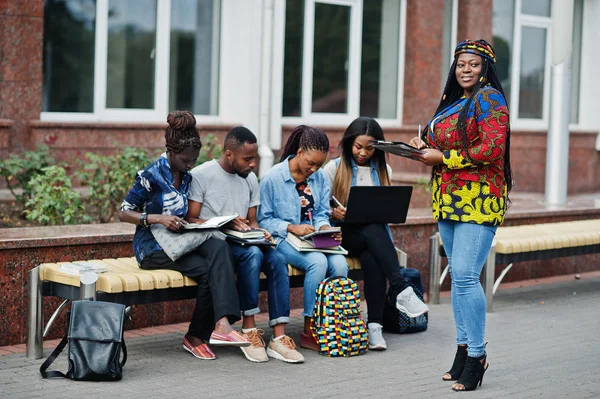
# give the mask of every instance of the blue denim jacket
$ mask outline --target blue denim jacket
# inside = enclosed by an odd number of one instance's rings
[[[272,167],[260,181],[260,197],[261,203],[258,209],[257,218],[260,226],[268,231],[276,238],[285,238],[287,234],[287,225],[292,224],[301,224],[301,206],[296,187],[296,183],[292,177],[289,166],[289,160],[296,155],[292,155],[282,162]],[[319,230],[322,226],[329,226],[330,206],[329,202],[330,194],[329,182],[322,169],[319,169],[306,180],[311,189],[315,202],[315,208],[312,215],[315,229]],[[308,220],[303,224],[310,224]]]

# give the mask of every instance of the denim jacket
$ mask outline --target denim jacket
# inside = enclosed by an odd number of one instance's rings
[[[272,167],[260,181],[260,195],[261,203],[258,210],[257,217],[260,226],[268,231],[276,238],[285,238],[287,234],[287,226],[291,224],[301,224],[301,206],[296,187],[296,183],[292,177],[289,166],[289,160],[296,155],[292,155],[282,162]],[[322,169],[319,169],[308,178],[307,182],[312,192],[315,202],[315,206],[312,216],[315,229],[319,230],[322,226],[329,226],[330,206],[329,207],[330,190],[329,183]],[[306,220],[303,224],[310,224]]]

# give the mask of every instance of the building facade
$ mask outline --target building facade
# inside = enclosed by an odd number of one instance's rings
[[[163,148],[167,113],[175,109],[191,109],[196,115],[202,135],[215,132],[219,138],[234,125],[245,125],[257,134],[260,146],[261,174],[269,168],[291,129],[300,123],[324,128],[335,147],[346,126],[357,116],[373,116],[381,123],[388,139],[407,141],[416,134],[419,124],[426,124],[437,106],[457,42],[467,38],[483,38],[494,44],[498,58],[497,68],[510,104],[512,133],[511,150],[516,192],[544,192],[546,149],[551,99],[551,0],[24,0],[0,2],[0,157],[46,144],[56,159],[73,163],[87,152],[110,153],[126,146]],[[600,0],[574,0],[573,25],[572,80],[569,135],[569,194],[600,191],[600,122],[594,113],[599,112],[600,80],[594,74],[600,62],[600,26]],[[427,176],[427,168],[410,160],[389,158],[396,176]]]

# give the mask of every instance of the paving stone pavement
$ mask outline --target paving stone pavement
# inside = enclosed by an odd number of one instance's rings
[[[306,364],[293,365],[274,360],[260,365],[247,362],[239,349],[225,348],[215,349],[218,359],[214,361],[197,360],[182,349],[181,332],[131,338],[127,342],[129,355],[122,381],[110,383],[78,382],[66,380],[41,380],[38,369],[44,359],[30,360],[21,353],[0,356],[0,397],[19,398],[41,397],[46,398],[152,398],[173,397],[217,398],[238,396],[245,398],[356,398],[360,397],[393,398],[436,398],[450,395],[483,398],[600,398],[600,278],[597,274],[591,277],[543,285],[501,290],[494,299],[495,311],[487,316],[488,359],[490,364],[481,388],[469,393],[456,393],[451,391],[449,382],[443,382],[440,377],[450,366],[454,352],[454,331],[449,298],[442,298],[442,305],[431,305],[430,327],[426,332],[410,335],[385,334],[389,349],[384,352],[370,352],[362,356],[350,358],[328,358],[305,350]],[[298,342],[302,323],[301,317],[294,317],[288,329],[289,334]],[[52,368],[65,371],[67,367],[64,352]],[[258,326],[268,331],[267,325],[262,323]],[[47,348],[44,358],[51,353]]]

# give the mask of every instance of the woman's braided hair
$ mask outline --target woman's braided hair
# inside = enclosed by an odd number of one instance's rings
[[[321,151],[327,153],[329,150],[329,140],[326,134],[321,129],[305,125],[300,125],[295,128],[288,140],[280,159],[281,162],[291,155],[297,153],[300,148],[304,151],[313,150]]]
[[[175,153],[178,153],[189,147],[193,147],[197,149],[201,149],[202,145],[196,125],[196,120],[192,112],[188,111],[172,111],[167,118],[168,126],[165,132],[165,138],[167,151]]]
[[[460,111],[457,123],[457,129],[465,150],[468,148],[469,143],[466,131],[466,126],[467,114],[475,97],[480,89],[488,84],[500,92],[506,101],[506,97],[495,67],[496,58],[492,45],[483,39],[477,40],[466,40],[458,45],[455,50],[454,60],[451,66],[441,100],[434,115],[438,114],[443,110],[460,99],[463,95],[464,91],[457,81],[455,72],[458,56],[463,53],[471,53],[481,56],[482,62],[481,78],[473,88],[472,92],[465,105]],[[507,126],[505,146],[504,173],[507,186],[507,193],[511,191],[513,184],[512,173],[510,165],[510,122]],[[424,140],[427,128],[425,128],[422,133]]]

